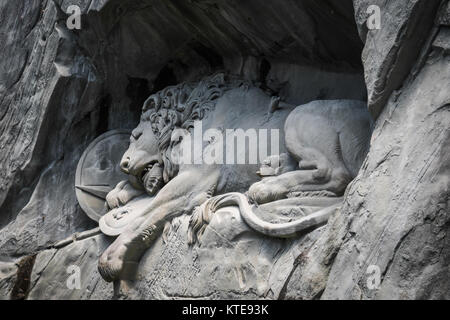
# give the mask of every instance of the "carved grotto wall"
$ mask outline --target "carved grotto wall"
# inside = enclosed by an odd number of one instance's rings
[[[238,298],[305,299],[448,298],[449,286],[449,132],[449,5],[447,1],[430,0],[404,1],[287,1],[100,1],[25,0],[1,2],[3,57],[0,61],[0,264],[0,297],[37,299],[186,298]],[[73,235],[97,227],[78,206],[74,186],[76,166],[84,150],[99,135],[112,129],[132,129],[138,124],[143,103],[151,93],[185,81],[195,81],[223,70],[249,81],[268,94],[280,96],[287,104],[298,105],[321,99],[344,99],[367,100],[369,109],[376,120],[369,153],[358,175],[347,189],[342,207],[325,226],[301,237],[289,239],[271,239],[251,232],[235,210],[226,213],[234,223],[225,227],[213,219],[203,236],[204,246],[188,246],[189,216],[181,216],[173,222],[169,242],[159,237],[140,262],[137,281],[104,282],[97,269],[97,260],[114,239],[103,235],[92,235],[56,249],[54,244]],[[78,4],[83,12],[81,30],[69,31],[65,26],[67,6]],[[382,29],[366,30],[367,7],[372,4],[381,5]],[[80,266],[82,290],[69,290],[66,284],[70,264]],[[367,289],[367,267],[376,264],[381,270],[381,285],[376,291]]]

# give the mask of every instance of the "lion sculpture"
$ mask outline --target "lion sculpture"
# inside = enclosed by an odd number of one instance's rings
[[[108,281],[133,277],[141,257],[157,236],[161,234],[173,218],[185,214],[191,214],[189,241],[193,243],[198,240],[216,211],[224,206],[238,206],[244,221],[254,230],[268,236],[279,237],[292,237],[324,224],[340,204],[347,185],[356,175],[367,153],[373,124],[364,102],[348,100],[332,100],[316,101],[297,107],[281,102],[279,98],[270,96],[249,82],[243,81],[220,72],[197,83],[185,83],[165,89],[149,97],[144,104],[140,123],[131,135],[129,148],[122,158],[121,167],[131,178],[121,183],[107,197],[108,206],[114,210],[145,194],[150,195],[152,200],[140,205],[138,213],[99,259],[99,270],[103,278]],[[183,144],[191,135],[198,122],[205,131],[212,128],[224,133],[226,129],[278,129],[281,142],[278,152],[251,164],[205,164],[194,159],[193,164],[177,161]],[[268,222],[264,218],[264,211],[273,211],[286,206],[293,208],[305,208],[303,216],[292,221],[278,223]],[[211,152],[217,140],[211,139],[204,143],[201,156]],[[239,152],[249,153],[250,146]]]

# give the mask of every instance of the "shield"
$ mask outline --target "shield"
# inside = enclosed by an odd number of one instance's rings
[[[100,217],[106,213],[105,199],[107,194],[122,180],[127,180],[128,176],[120,170],[120,162],[129,145],[129,139],[131,134],[131,130],[112,130],[101,135],[92,142],[85,151],[79,161],[76,172],[75,183],[77,200],[83,210],[92,220],[99,221]]]

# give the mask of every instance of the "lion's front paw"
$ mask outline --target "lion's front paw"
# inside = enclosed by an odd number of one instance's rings
[[[143,190],[138,190],[134,188],[126,181],[122,181],[106,196],[106,202],[109,208],[112,209],[119,207],[126,204],[133,199],[139,195],[143,194]]]
[[[248,193],[248,197],[252,200],[259,204],[267,203],[268,202],[272,201],[272,193],[270,189],[269,184],[267,184],[263,181],[254,184],[249,188]]]
[[[100,256],[98,264],[98,269],[100,274],[105,281],[110,282],[121,279],[124,280],[124,279],[131,280],[133,279],[138,265],[138,261],[129,260],[126,258],[129,250],[128,246],[114,242],[104,253]]]
[[[100,257],[98,265],[98,269],[102,277],[109,282],[120,279],[125,280],[134,280],[136,273],[138,264],[141,257],[145,251],[151,244],[159,233],[159,229],[154,225],[149,225],[136,231],[122,233],[107,249]],[[134,223],[140,222],[139,220],[135,220]]]
[[[120,259],[118,259],[106,251],[106,252],[102,254],[99,260],[98,267],[99,272],[103,279],[108,282],[111,282],[119,278],[121,271],[123,267],[123,261]]]
[[[250,187],[248,193],[247,193],[249,198],[259,204],[263,204],[286,198],[289,190],[287,190],[279,176],[274,177],[266,178],[261,181],[254,184]]]

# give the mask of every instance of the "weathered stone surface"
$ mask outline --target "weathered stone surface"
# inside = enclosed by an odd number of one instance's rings
[[[1,62],[1,70],[11,70],[3,74],[0,87],[1,103],[0,148],[1,146],[0,199],[2,211],[0,219],[2,230],[0,237],[0,255],[19,257],[39,250],[72,233],[92,226],[88,219],[84,219],[73,195],[73,170],[84,147],[99,132],[98,115],[94,110],[100,103],[100,87],[89,64],[79,53],[73,52],[79,68],[84,68],[82,72],[74,68],[61,75],[54,62],[61,57],[70,45],[70,41],[55,28],[58,17],[54,3],[50,1],[4,1],[0,6],[1,15],[7,19],[2,21],[2,27],[6,31],[1,33],[1,41],[6,44],[7,52]],[[19,72],[10,67],[17,65]]]
[[[5,300],[9,299],[13,290],[15,284],[17,280],[17,276],[18,266],[13,262],[8,263],[4,262],[0,262],[0,300]]]
[[[294,273],[297,277],[288,286],[288,297],[309,297],[311,278],[316,279],[313,294],[322,290],[321,299],[448,299],[448,264],[449,174],[449,116],[448,107],[450,99],[448,88],[450,69],[447,46],[448,40],[447,29],[436,22],[425,46],[421,48],[420,60],[410,72],[411,76],[403,83],[403,87],[390,96],[388,104],[380,115],[372,138],[371,149],[359,175],[348,188],[345,202],[340,215],[331,220],[319,242],[319,249],[308,253]],[[380,269],[381,284],[375,289],[370,286],[371,276],[370,265]]]
[[[105,236],[96,236],[88,239],[75,242],[59,250],[53,249],[42,251],[37,255],[33,270],[29,292],[28,299],[50,299],[54,300],[63,299],[111,299],[113,296],[113,291],[111,287],[102,280],[97,270],[96,260],[106,247],[109,242]],[[80,276],[80,287],[76,288],[76,282],[72,282],[70,277],[79,274]],[[77,274],[73,273],[76,268]]]
[[[433,0],[398,1],[392,0],[388,1],[354,0],[355,16],[361,37],[365,41],[365,45],[362,56],[365,72],[365,76],[368,93],[368,101],[369,109],[375,117],[379,115],[390,96],[395,90],[399,89],[406,78],[418,57],[422,47],[427,39],[434,24],[438,8],[447,1]],[[381,29],[368,30],[366,23],[368,16],[367,9],[372,5],[378,5],[381,11]]]
[[[324,298],[440,299],[449,298],[449,273],[448,263],[450,258],[449,243],[449,192],[450,182],[449,151],[450,95],[447,87],[450,82],[450,61],[447,55],[433,57],[432,53],[419,75],[403,86],[402,91],[392,97],[378,120],[378,127],[374,132],[370,153],[359,177],[348,192],[347,202],[354,205],[342,210],[349,225],[347,241],[342,245],[331,270]],[[365,269],[371,264],[381,268],[382,282],[378,290],[367,290]]]
[[[113,285],[105,282],[97,271],[97,262],[100,255],[111,242],[103,235],[76,242],[58,250],[53,249],[40,252],[35,260],[28,299],[192,299],[277,299],[282,291],[294,265],[295,258],[303,251],[313,244],[320,235],[323,228],[298,239],[285,240],[262,237],[248,228],[242,220],[238,208],[230,207],[225,209],[221,209],[213,219],[203,236],[200,244],[188,245],[187,231],[189,223],[189,216],[183,216],[174,220],[170,231],[166,237],[166,244],[161,237],[145,255],[141,262],[136,280],[117,282],[115,291]],[[71,273],[67,270],[71,266],[79,266],[81,289],[72,289],[67,286]]]
[[[301,246],[308,245],[317,237],[320,232],[308,235],[300,240],[279,240],[268,238],[263,238],[248,228],[242,220],[237,208],[231,207],[227,209],[221,209],[213,219],[202,238],[200,246],[196,245],[189,247],[187,243],[187,230],[189,217],[184,216],[174,221],[172,231],[167,239],[167,245],[162,244],[162,239],[158,240],[142,259],[138,280],[134,283],[123,282],[121,288],[120,293],[130,298],[159,299],[181,299],[185,298],[204,299],[276,299],[279,295],[293,266],[293,262]]]

